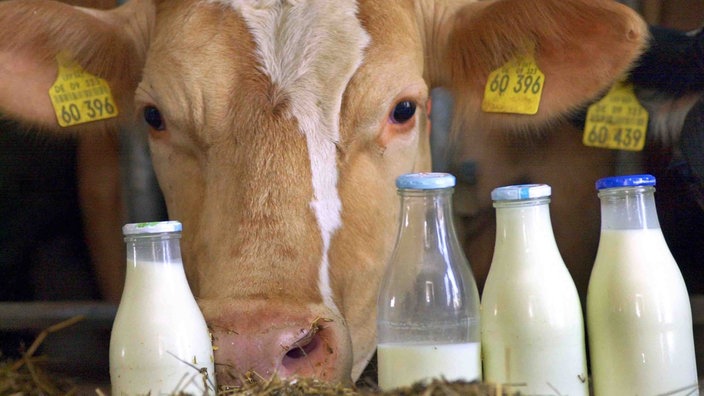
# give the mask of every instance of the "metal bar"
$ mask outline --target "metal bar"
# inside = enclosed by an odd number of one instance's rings
[[[110,329],[117,309],[117,305],[96,301],[43,301],[39,302],[0,302],[0,330],[43,330],[50,326],[81,314],[86,319],[78,324],[81,328]]]

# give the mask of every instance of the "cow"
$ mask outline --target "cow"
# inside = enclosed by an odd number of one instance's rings
[[[429,169],[429,90],[446,86],[456,98],[454,129],[466,135],[466,144],[489,150],[493,141],[536,135],[545,127],[557,125],[624,76],[647,45],[648,31],[644,21],[632,10],[611,0],[503,0],[496,1],[360,0],[170,0],[132,0],[111,11],[72,7],[55,2],[38,0],[0,1],[0,112],[37,130],[81,135],[138,121],[147,126],[153,162],[170,217],[183,222],[183,256],[188,280],[212,332],[218,384],[236,383],[254,372],[263,377],[300,375],[347,383],[357,379],[375,350],[375,310],[377,288],[394,241],[399,203],[393,183],[398,174]],[[100,103],[120,110],[117,117],[63,127],[48,94],[57,76],[57,62],[75,62],[87,72],[106,81],[114,101]],[[532,58],[544,75],[539,108],[531,115],[481,111],[489,73],[518,58]],[[590,167],[579,151],[572,157],[575,166]],[[473,268],[480,279],[483,269]]]
[[[645,147],[641,152],[629,152],[584,146],[583,141],[587,105],[536,134],[508,135],[498,130],[475,128],[471,132],[473,120],[457,116],[452,136],[435,140],[449,147],[434,148],[436,152],[447,152],[447,158],[435,165],[458,175],[459,183],[455,196],[458,230],[478,279],[484,279],[490,267],[495,235],[494,212],[490,195],[491,190],[502,185],[522,183],[546,183],[553,186],[552,219],[558,244],[583,299],[586,295],[592,265],[596,255],[600,229],[599,203],[594,186],[596,180],[610,175],[649,172],[658,176],[659,184],[657,198],[666,239],[682,269],[691,294],[701,294],[704,290],[704,283],[697,264],[701,261],[700,208],[693,209],[701,200],[702,166],[701,135],[703,131],[699,124],[687,128],[685,118],[692,118],[692,125],[701,118],[701,105],[695,107],[702,99],[704,84],[701,63],[704,58],[704,34],[701,30],[689,33],[651,25],[649,47],[624,79],[634,86],[634,94],[650,115]]]

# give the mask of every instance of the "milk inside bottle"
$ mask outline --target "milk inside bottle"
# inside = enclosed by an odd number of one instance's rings
[[[602,227],[598,251],[590,279],[587,301],[587,323],[594,392],[596,396],[623,395],[697,395],[697,379],[691,310],[688,293],[680,271],[667,245],[659,225],[654,198],[655,177],[648,175],[629,175],[600,179],[596,184],[601,202]]]
[[[164,222],[127,224],[123,228],[127,250],[127,268],[125,286],[112,329],[110,343],[110,372],[112,395],[132,395],[193,394],[198,395],[215,394],[215,383],[213,351],[208,328],[187,283],[182,262],[179,243],[181,224],[175,221]]]
[[[482,295],[482,344],[485,380],[490,383],[501,384],[506,391],[530,395],[588,395],[588,389],[583,316],[578,292],[559,252],[553,233],[549,209],[551,187],[543,183],[500,187],[492,191],[497,223],[494,255]]]
[[[457,239],[452,221],[451,197],[455,183],[454,176],[444,173],[421,173],[401,175],[396,182],[401,204],[400,219],[396,242],[379,294],[377,318],[378,360],[379,386],[386,390],[443,377],[448,380],[481,380],[479,321],[479,298],[477,288],[467,260]]]

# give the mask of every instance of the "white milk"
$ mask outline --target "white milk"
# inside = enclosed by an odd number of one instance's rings
[[[211,387],[215,382],[213,353],[208,328],[187,284],[182,264],[176,263],[169,264],[140,262],[136,265],[128,260],[126,284],[113,327],[110,345],[110,367],[113,396],[126,395],[163,395],[181,391],[199,396],[205,393],[204,376],[199,370],[206,367],[209,380],[210,395],[215,393]]]
[[[602,230],[599,248],[590,281],[587,305],[587,320],[595,395],[599,396],[622,395],[696,395],[697,377],[693,339],[693,331],[690,304],[684,281],[659,229],[643,230]]]
[[[497,236],[494,254],[482,296],[481,337],[485,382],[502,384],[505,390],[528,395],[588,395],[584,322],[579,295],[557,247],[550,222],[549,207],[546,203],[540,205],[517,207],[497,207]]]
[[[378,383],[381,389],[388,390],[404,386],[408,386],[418,381],[425,381],[435,378],[444,378],[449,381],[458,380],[472,381],[481,379],[480,343],[458,343],[456,344],[382,344],[378,345],[377,353],[379,378]]]
[[[503,389],[508,392],[519,392],[523,395],[588,395],[588,381],[583,352],[584,341],[568,335],[564,340],[548,337],[534,344],[522,341],[520,336],[515,337],[515,341],[507,344],[496,343],[489,348],[484,344],[484,364],[485,382],[490,383],[501,384]]]

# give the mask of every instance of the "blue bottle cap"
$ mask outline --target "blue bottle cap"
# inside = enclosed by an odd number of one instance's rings
[[[633,175],[616,176],[603,178],[598,180],[595,185],[597,190],[612,188],[614,188],[644,186],[655,186],[656,182],[655,177],[649,174],[637,174]]]
[[[396,187],[399,189],[414,189],[418,190],[441,189],[454,187],[456,183],[456,178],[452,174],[436,172],[427,172],[423,173],[412,173],[399,176],[396,181]]]
[[[518,200],[522,200],[547,197],[551,197],[551,187],[546,184],[525,184],[521,185],[514,185],[495,188],[491,193],[491,197],[493,201]]]
[[[124,235],[155,234],[173,232],[182,232],[182,224],[178,221],[162,221],[160,222],[154,222],[132,223],[124,225],[122,229]]]

